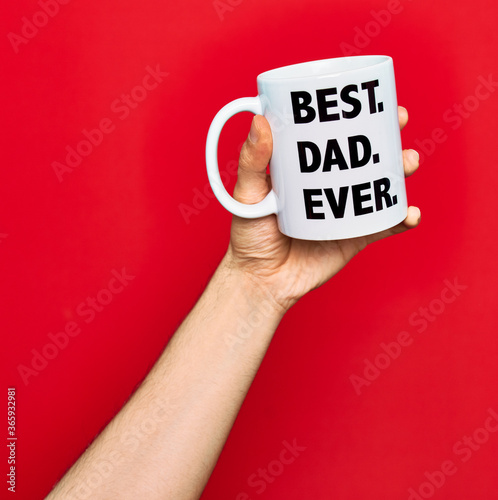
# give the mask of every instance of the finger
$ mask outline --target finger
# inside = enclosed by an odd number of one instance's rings
[[[419,153],[413,149],[403,150],[403,162],[405,177],[409,177],[418,169],[419,165]]]
[[[398,118],[399,120],[400,130],[403,130],[407,123],[409,118],[407,109],[401,106],[398,106]]]
[[[402,233],[410,229],[417,227],[420,222],[421,218],[421,213],[419,208],[413,206],[409,206],[407,216],[404,221],[394,227],[378,233],[367,236],[367,244],[380,240],[393,235]]]
[[[234,198],[241,202],[250,204],[260,202],[270,190],[266,170],[269,161],[272,153],[272,136],[270,127],[268,122],[262,115],[256,115],[253,119],[248,137],[242,147],[239,160],[238,175],[237,182],[234,191]]]

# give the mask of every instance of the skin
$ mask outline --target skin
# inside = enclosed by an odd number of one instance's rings
[[[234,267],[242,269],[252,277],[258,285],[265,286],[285,311],[307,292],[323,284],[344,267],[349,260],[370,243],[415,227],[420,223],[420,210],[415,207],[409,207],[406,219],[398,225],[383,232],[363,237],[334,241],[321,242],[300,240],[289,238],[278,231],[276,217],[272,216],[254,220],[244,219],[234,216],[232,224],[230,245],[227,253]],[[250,204],[260,201],[271,189],[271,181],[265,170],[272,153],[272,141],[271,130],[266,119],[261,116],[255,116],[249,136],[242,148],[239,163],[238,179],[233,196],[239,201]],[[405,176],[409,176],[417,170],[419,158],[415,150],[404,150],[403,155]],[[408,121],[408,114],[406,108],[398,107],[398,113],[401,130],[405,127]]]
[[[229,247],[202,296],[170,341],[154,367],[132,397],[50,493],[47,500],[94,499],[194,500],[200,497],[225,443],[241,405],[263,359],[275,331],[285,312],[303,295],[324,283],[339,271],[355,255],[370,243],[417,226],[420,220],[420,210],[410,206],[406,220],[397,226],[378,234],[348,240],[317,242],[291,239],[279,233],[275,216],[249,220],[233,217]],[[233,197],[244,203],[255,203],[263,199],[270,189],[270,180],[265,170],[272,152],[272,138],[269,124],[263,116],[255,116],[240,155],[238,178]],[[411,149],[403,152],[405,175],[411,175],[418,167],[418,154]],[[405,108],[399,108],[400,128],[404,127],[409,119]]]

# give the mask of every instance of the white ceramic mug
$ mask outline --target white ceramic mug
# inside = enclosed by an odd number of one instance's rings
[[[206,147],[207,172],[214,194],[226,209],[239,217],[254,218],[276,214],[280,231],[291,237],[309,240],[329,240],[349,238],[375,233],[394,226],[406,218],[407,208],[402,153],[393,65],[392,59],[387,56],[355,56],[308,62],[284,67],[262,73],[257,77],[258,97],[236,99],[219,110],[209,129]],[[238,202],[229,195],[221,181],[217,159],[217,151],[220,132],[229,118],[242,111],[264,115],[270,123],[273,139],[273,151],[270,163],[272,190],[261,202],[251,205]]]

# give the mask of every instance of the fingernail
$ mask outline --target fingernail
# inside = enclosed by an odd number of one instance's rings
[[[255,118],[254,118],[251,124],[250,132],[249,133],[249,137],[250,141],[254,144],[258,141],[259,137],[259,134],[256,127],[255,122]]]
[[[410,149],[409,148],[408,153],[410,161],[414,163],[418,163],[419,161],[419,154],[416,150]]]
[[[419,208],[417,207],[413,207],[416,208],[417,212],[417,223],[420,223],[421,219],[421,212]]]

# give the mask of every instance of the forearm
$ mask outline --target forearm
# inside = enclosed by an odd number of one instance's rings
[[[48,498],[52,500],[65,498],[120,499],[194,499],[199,497],[213,469],[245,396],[259,367],[283,312],[263,290],[257,287],[241,273],[231,269],[226,258],[216,272],[200,300],[175,334],[162,355],[144,382],[127,404],[67,474]]]

